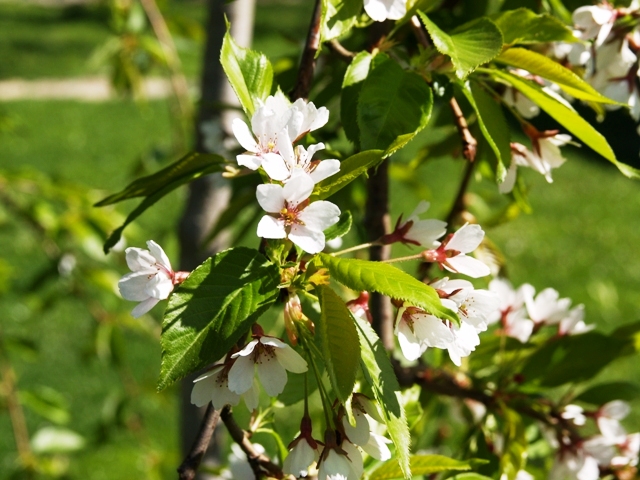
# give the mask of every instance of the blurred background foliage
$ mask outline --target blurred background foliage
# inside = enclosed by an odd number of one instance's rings
[[[130,205],[97,209],[91,206],[109,192],[119,190],[133,178],[156,171],[178,157],[170,98],[145,101],[139,90],[142,75],[166,75],[166,68],[156,40],[136,2],[118,1],[64,5],[14,1],[0,2],[0,79],[57,79],[109,75],[121,96],[102,102],[30,99],[0,103],[0,399],[0,478],[173,478],[179,455],[177,388],[156,393],[156,379],[159,368],[159,308],[139,321],[128,315],[132,305],[118,298],[116,282],[126,270],[123,250],[126,245],[142,246],[147,239],[157,240],[177,260],[176,226],[186,191],[179,190],[165,198],[126,231],[126,241],[107,257],[102,252],[103,239],[121,222]],[[574,148],[567,163],[555,173],[552,186],[535,174],[526,176],[532,215],[509,209],[494,187],[478,175],[467,198],[470,208],[504,255],[513,284],[531,283],[538,289],[550,287],[586,306],[587,320],[606,332],[640,319],[640,254],[640,198],[637,184],[624,178],[613,168]],[[393,212],[410,212],[420,198],[432,201],[432,216],[444,217],[457,188],[456,179],[464,165],[440,153],[438,146],[449,133],[431,127],[395,158],[391,171]],[[297,53],[308,24],[312,2],[301,0],[258,0],[254,46],[272,58],[282,88],[292,85]],[[197,0],[167,0],[159,2],[171,30],[189,86],[197,85],[201,67],[206,4]],[[638,149],[637,136],[625,134],[628,122],[620,115],[604,125],[618,137],[610,139],[624,162],[635,163]],[[597,380],[640,379],[640,365],[629,356],[601,372]],[[332,84],[330,75],[318,83],[311,96],[318,105]],[[627,423],[640,425],[640,399]],[[356,209],[364,202],[356,184],[351,201]],[[254,246],[256,240],[250,235],[238,240]],[[416,155],[430,160],[408,164]],[[340,118],[331,104],[333,122]],[[333,77],[340,79],[341,64]]]

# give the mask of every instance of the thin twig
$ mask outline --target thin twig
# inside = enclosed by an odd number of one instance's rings
[[[474,167],[475,163],[469,162],[466,165],[464,174],[454,201],[450,210],[446,218],[446,222],[450,227],[457,219],[460,214],[465,211],[466,207],[465,201],[464,199],[467,191]]]
[[[348,63],[350,63],[356,55],[356,53],[349,50],[344,47],[336,38],[326,43],[332,51],[338,55],[341,59]]]
[[[233,416],[231,407],[228,405],[221,410],[220,416],[233,440],[238,444],[247,456],[247,459],[257,479],[262,477],[266,473],[273,477],[280,479],[284,477],[281,467],[273,463],[266,455],[258,453],[254,448],[249,439],[249,434],[237,424]]]
[[[200,464],[208,448],[214,431],[220,417],[220,411],[214,409],[213,404],[209,404],[206,411],[197,436],[190,451],[182,463],[177,469],[180,480],[193,480],[196,476]]]
[[[422,46],[426,48],[430,46],[430,42],[428,37],[423,29],[418,17],[413,15],[410,22],[412,30],[418,41]]]
[[[309,94],[316,64],[315,57],[320,45],[320,34],[322,11],[322,4],[321,0],[316,1],[304,49],[301,60],[296,83],[289,96],[292,101],[302,98],[307,98]]]
[[[455,123],[462,140],[463,150],[463,155],[469,162],[473,162],[476,156],[478,143],[474,136],[470,132],[466,119],[455,97],[452,96],[449,103],[453,113]]]

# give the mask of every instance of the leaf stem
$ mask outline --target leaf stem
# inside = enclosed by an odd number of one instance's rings
[[[423,259],[422,254],[421,252],[420,254],[418,254],[402,257],[395,258],[391,258],[386,260],[382,260],[382,263],[394,263],[407,261]]]
[[[332,256],[338,256],[355,251],[356,251],[372,247],[372,246],[381,245],[380,241],[375,240],[377,241],[362,244],[355,246],[329,254]]]

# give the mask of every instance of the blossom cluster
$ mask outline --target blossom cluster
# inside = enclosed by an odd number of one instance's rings
[[[589,418],[593,419],[598,427],[599,433],[584,439],[575,440],[567,436],[551,439],[551,443],[558,448],[556,460],[549,476],[551,480],[577,479],[582,480],[597,480],[601,475],[601,469],[616,472],[621,475],[617,478],[632,478],[623,473],[633,474],[638,463],[638,452],[640,448],[640,433],[628,434],[620,423],[630,412],[630,407],[626,402],[619,400],[614,400],[603,405],[594,412],[586,412],[579,405],[566,405],[561,416],[578,427],[584,426]]]

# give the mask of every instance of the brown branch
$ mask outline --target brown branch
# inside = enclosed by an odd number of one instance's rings
[[[414,34],[416,38],[421,45],[426,48],[430,47],[430,42],[428,37],[423,29],[420,21],[418,17],[414,15],[411,19],[410,23]]]
[[[383,161],[376,170],[370,170],[367,185],[367,200],[364,224],[370,241],[376,240],[390,232],[389,195],[388,161]],[[370,308],[373,320],[372,326],[379,336],[383,344],[387,350],[392,350],[395,346],[393,328],[393,308],[389,298],[377,293],[371,293]],[[369,251],[371,261],[381,261],[388,260],[391,255],[391,245],[373,245]]]
[[[343,60],[348,63],[350,63],[356,55],[356,53],[346,49],[338,40],[334,39],[326,43],[327,46]]]
[[[463,150],[463,155],[469,162],[473,162],[476,156],[478,143],[474,136],[470,132],[466,119],[455,97],[452,96],[449,103],[453,113],[455,123],[462,140]]]
[[[465,165],[465,171],[456,195],[456,197],[448,214],[445,220],[449,226],[449,229],[452,229],[451,225],[456,222],[459,216],[466,210],[465,197],[473,171],[475,163],[470,162]]]
[[[246,455],[249,463],[255,475],[256,479],[260,479],[265,473],[272,477],[280,479],[285,478],[281,468],[273,463],[266,455],[257,453],[249,439],[249,434],[237,424],[233,416],[231,407],[228,405],[221,410],[220,416],[233,440],[238,444]]]
[[[315,57],[320,45],[320,34],[322,11],[322,4],[321,0],[316,1],[304,49],[301,60],[296,83],[289,96],[292,101],[302,98],[307,98],[309,94],[316,64]]]
[[[177,469],[180,480],[193,480],[196,476],[200,464],[208,448],[214,431],[220,417],[220,411],[215,410],[211,403],[209,404],[206,411],[197,436],[190,451],[182,463]]]

